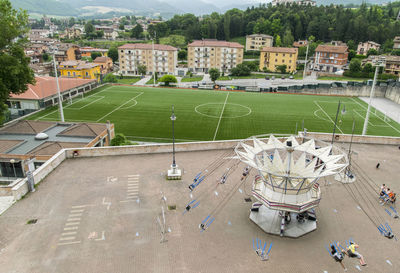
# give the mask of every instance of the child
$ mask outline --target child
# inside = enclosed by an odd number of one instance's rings
[[[349,257],[352,257],[360,259],[360,264],[361,266],[365,266],[368,264],[366,264],[364,259],[362,255],[355,250],[360,247],[359,246],[350,240],[350,245],[347,249],[347,250]]]
[[[347,269],[344,265],[342,261],[343,261],[344,257],[344,253],[338,252],[334,246],[335,245],[331,245],[331,253],[333,257],[335,260],[336,261],[340,263],[340,264],[344,270],[345,271],[347,271]]]

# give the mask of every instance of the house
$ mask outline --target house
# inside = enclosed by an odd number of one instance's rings
[[[364,59],[363,58],[362,64],[365,65],[366,63],[370,63],[372,64],[375,60],[384,58],[385,60],[385,64],[384,73],[395,75],[397,75],[400,79],[400,56],[389,55],[381,56],[370,55],[368,58]]]
[[[394,45],[393,44],[393,49],[400,49],[400,36],[396,36],[393,41]]]
[[[261,50],[260,57],[260,63],[259,67],[261,71],[267,69],[274,72],[278,71],[277,67],[282,65],[286,65],[286,72],[294,72],[296,69],[296,64],[298,53],[298,48],[270,47],[265,47]]]
[[[24,93],[18,94],[10,94],[10,97],[6,101],[12,116],[15,117],[22,116],[26,114],[46,107],[55,105],[58,101],[57,87],[56,78],[47,76],[43,77],[39,77],[35,77],[36,83],[33,85],[28,83],[28,88]],[[59,78],[59,82],[60,92],[64,100],[74,97],[80,94],[91,90],[98,85],[95,80],[85,79],[81,79]],[[49,69],[53,68],[50,65]]]
[[[92,79],[99,80],[101,72],[100,69],[100,65],[94,63],[90,63],[78,60],[74,60],[72,61],[65,61],[60,63],[58,67],[59,72],[60,70],[61,77],[75,78],[84,79]]]
[[[49,29],[31,29],[29,32],[29,36],[37,36],[42,38],[46,38],[51,34]]]
[[[315,49],[314,61],[310,63],[310,69],[312,70],[331,73],[334,73],[338,71],[343,70],[343,67],[347,64],[348,58],[348,46],[320,45]]]
[[[103,38],[109,40],[116,40],[119,35],[119,34],[116,30],[112,29],[106,29],[108,30],[104,30],[104,34]]]
[[[312,0],[272,0],[271,4],[273,5],[271,6],[282,5],[292,4],[303,5],[307,5],[316,6],[316,1]]]
[[[73,44],[65,43],[61,43],[56,46],[55,52],[55,56],[56,60],[58,63],[66,61],[79,60],[81,57],[79,49],[79,46]]]
[[[109,73],[113,70],[113,62],[111,58],[109,57],[104,56],[102,57],[98,57],[92,62],[99,65],[100,65],[100,73],[103,75]]]
[[[78,28],[66,28],[66,37],[64,38],[71,39],[79,39],[82,35],[82,30]]]
[[[136,44],[126,44],[118,48],[120,69],[123,75],[139,75],[138,66],[142,65],[146,66],[147,73],[152,75],[153,71],[161,75],[166,74],[175,74],[175,70],[177,67],[178,62],[177,59],[177,55],[178,49],[174,47],[168,45],[154,44],[154,48],[151,44],[134,43]]]
[[[300,48],[300,47],[304,47],[308,45],[308,41],[306,40],[298,40],[300,41],[296,41],[293,43],[293,47]]]
[[[261,34],[254,34],[250,35],[247,35],[246,38],[246,51],[252,50],[255,51],[260,51],[261,48],[266,47],[272,47],[273,45],[273,37],[269,35]]]
[[[376,49],[374,50],[379,51],[380,47],[380,44],[377,43],[372,41],[368,41],[366,42],[361,42],[358,44],[357,53],[357,54],[362,55],[366,55],[370,49]]]
[[[243,56],[244,46],[240,44],[235,42],[231,42],[214,40],[196,40],[188,45],[188,66],[189,70],[193,72],[204,73],[208,73],[209,69],[216,68],[225,73],[228,72],[239,64],[243,62]]]
[[[11,184],[15,179],[26,177],[28,171],[32,171],[39,167],[54,155],[64,148],[72,148],[95,147],[108,146],[115,134],[114,129],[114,125],[109,123],[85,123],[67,122],[45,121],[21,120],[11,123],[0,129],[0,181],[4,184]]]
[[[81,57],[91,57],[91,55],[94,51],[95,52],[101,53],[101,56],[108,56],[108,51],[107,49],[103,49],[90,47],[81,47],[80,49]]]

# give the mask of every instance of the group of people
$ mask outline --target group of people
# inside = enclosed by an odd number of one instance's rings
[[[379,198],[382,200],[380,201],[382,204],[389,203],[395,203],[396,199],[396,194],[389,188],[384,184],[382,184],[380,191]]]
[[[343,262],[345,255],[347,255],[352,258],[357,258],[360,260],[360,264],[361,266],[365,266],[367,265],[365,261],[363,256],[356,249],[360,247],[352,241],[350,241],[349,244],[345,251],[343,248],[341,251],[335,247],[332,243],[331,248],[331,254],[335,261],[339,262],[342,267],[343,267],[344,271],[347,271],[347,269],[344,265]]]

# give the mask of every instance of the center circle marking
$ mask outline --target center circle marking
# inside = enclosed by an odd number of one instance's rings
[[[201,112],[200,108],[205,106],[212,105],[222,105],[221,109],[221,111],[224,104],[225,103],[204,103],[206,104],[201,104],[195,107],[195,112],[201,115],[206,116],[212,118],[220,118],[220,116],[206,114]],[[246,109],[248,112],[244,114],[239,115],[235,115],[226,117],[222,116],[222,118],[238,118],[246,116],[251,114],[252,110],[248,107],[240,104],[230,103],[226,103],[225,106],[230,105],[238,106]]]

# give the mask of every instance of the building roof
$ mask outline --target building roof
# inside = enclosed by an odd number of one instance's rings
[[[36,155],[53,155],[63,148],[85,147],[100,135],[103,135],[107,129],[107,124],[93,123],[53,122],[45,121],[19,120],[19,121],[11,123],[0,129],[0,152],[8,154],[23,155],[29,154]],[[36,139],[35,136],[39,133],[44,133],[49,137],[46,139]]]
[[[281,53],[290,53],[294,54],[298,52],[298,49],[296,48],[277,47],[265,47],[260,51],[264,52],[268,52]]]
[[[213,40],[196,40],[189,44],[188,43],[188,47],[220,47],[239,48],[244,48],[244,46],[236,42],[232,42]]]
[[[259,37],[268,38],[272,38],[274,37],[269,35],[263,34],[252,34],[250,35],[245,36],[248,37]]]
[[[307,46],[308,42],[307,40],[298,40],[300,41],[295,41],[293,44],[293,46],[298,48],[299,47]]]
[[[109,57],[103,56],[102,57],[98,57],[92,62],[97,63],[106,63],[111,61],[113,60]]]
[[[58,51],[66,51],[70,48],[72,47],[77,48],[78,48],[80,47],[74,44],[68,43],[59,43],[57,47]]]
[[[393,41],[396,43],[400,42],[400,36],[396,36]]]
[[[66,69],[70,69],[69,66],[74,66],[73,70],[74,69],[77,70],[86,69],[90,69],[99,66],[98,64],[92,63],[76,60],[72,60],[68,61],[65,61],[60,63],[59,68],[61,70]],[[65,67],[62,67],[63,66]]]
[[[346,53],[348,51],[348,47],[347,46],[343,46],[325,45],[318,45],[316,49],[314,50],[317,52],[322,52],[339,53]]]
[[[26,92],[21,94],[11,94],[10,97],[12,99],[21,99],[34,100],[38,100],[53,96],[53,95],[57,94],[57,85],[55,77],[35,77],[36,81],[35,85],[29,84]],[[89,79],[67,78],[59,78],[60,91],[61,93],[70,89],[85,85],[91,82],[95,82],[97,80]]]
[[[380,46],[380,44],[373,41],[368,41],[366,42],[360,42],[359,44],[367,43],[370,44],[377,46]]]
[[[118,47],[118,49],[135,49],[148,50],[152,50],[153,48],[151,44],[135,43],[133,44],[126,44],[122,46]],[[167,45],[155,44],[154,43],[154,48],[155,50],[170,51],[177,51],[178,49],[172,46]]]

